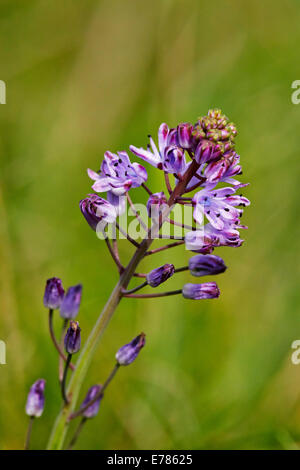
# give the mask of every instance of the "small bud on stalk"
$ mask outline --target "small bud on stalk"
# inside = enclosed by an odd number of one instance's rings
[[[79,309],[81,301],[82,290],[82,286],[83,285],[79,284],[78,285],[70,287],[67,292],[62,302],[60,309],[60,314],[62,318],[67,319],[73,319],[77,316]]]
[[[92,400],[93,400],[100,391],[102,387],[101,385],[95,385],[91,387],[90,387],[84,400],[81,405],[80,409],[82,409]],[[97,401],[90,406],[82,413],[84,417],[88,418],[92,418],[96,416],[98,414],[101,398],[102,400],[103,395],[101,395]]]
[[[79,327],[79,323],[75,321],[70,321],[70,326],[67,331],[64,341],[65,349],[67,353],[72,355],[73,354],[77,353],[80,349],[81,343],[81,328]]]
[[[156,287],[158,286],[170,278],[174,274],[175,270],[174,265],[172,264],[166,264],[162,266],[153,270],[149,273],[146,275],[147,283],[152,287]]]
[[[189,269],[192,275],[197,277],[209,275],[215,275],[224,272],[227,268],[222,258],[218,256],[214,255],[203,255],[199,254],[189,259]]]
[[[40,417],[42,414],[44,409],[45,397],[44,393],[46,381],[43,379],[38,379],[31,387],[28,396],[26,406],[26,415],[33,417]]]
[[[127,344],[120,348],[116,354],[116,359],[118,364],[123,365],[128,365],[132,363],[137,357],[141,349],[144,347],[145,343],[145,335],[146,334],[142,333],[136,337],[128,344]]]
[[[189,299],[197,300],[218,298],[220,294],[219,288],[215,282],[207,282],[209,283],[197,284],[193,284],[191,283],[185,284],[182,290],[183,297]]]
[[[58,278],[54,277],[47,280],[45,290],[43,302],[45,307],[54,310],[54,309],[58,309],[60,307],[63,300],[65,291],[64,290],[62,285],[62,281]]]

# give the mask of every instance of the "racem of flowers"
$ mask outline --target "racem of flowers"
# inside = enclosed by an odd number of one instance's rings
[[[91,386],[87,391],[83,403],[76,409],[79,392],[84,384],[87,371],[99,340],[119,303],[122,298],[153,298],[181,294],[184,298],[195,300],[219,298],[220,292],[216,282],[188,283],[175,290],[160,292],[152,291],[180,272],[188,270],[193,277],[221,274],[227,269],[223,259],[213,253],[219,246],[240,247],[244,241],[240,238],[240,230],[248,228],[240,221],[244,208],[251,203],[239,191],[248,184],[238,181],[242,172],[239,155],[235,151],[236,126],[219,110],[210,110],[206,116],[199,118],[195,124],[183,123],[172,129],[164,123],[159,126],[157,144],[151,136],[146,149],[130,145],[131,156],[125,151],[114,153],[106,151],[98,173],[88,168],[88,175],[93,181],[92,188],[94,192],[79,202],[81,211],[92,230],[106,234],[104,238],[119,273],[119,280],[93,329],[81,349],[81,330],[76,319],[80,308],[82,289],[80,284],[70,287],[65,294],[61,279],[53,278],[47,281],[44,297],[44,306],[49,309],[49,327],[52,340],[59,355],[59,378],[62,396],[62,406],[53,428],[47,449],[62,449],[70,421],[79,417],[78,426],[69,444],[69,450],[76,443],[84,423],[96,416],[107,388],[120,367],[131,364],[137,357],[145,344],[145,336],[143,332],[117,351],[115,365],[104,383]],[[139,272],[138,266],[145,257],[181,245],[193,253],[186,266],[176,266],[175,262],[159,266],[148,273]],[[28,448],[33,419],[42,415],[45,401],[45,379],[39,379],[30,389],[26,409],[30,419],[25,448]],[[119,225],[119,218],[124,212],[126,199],[133,213],[145,231],[145,238],[139,243]],[[127,265],[123,265],[119,255],[117,236],[110,240],[107,235],[108,228],[112,223],[134,248],[132,257]],[[185,230],[183,238],[150,250],[151,244],[158,238],[169,238],[160,234],[164,224],[179,225]],[[134,156],[161,172],[165,188],[154,194],[148,186],[148,174],[143,164],[131,161]],[[142,220],[131,199],[131,192],[142,186],[147,196],[147,210],[150,226]],[[177,205],[192,207],[194,223],[191,227],[170,219],[170,211]],[[57,339],[53,327],[54,310],[59,310],[62,321],[61,339]],[[135,278],[140,278],[142,283],[129,289],[129,283]],[[75,365],[72,357],[81,351]],[[72,374],[67,387],[68,373]],[[142,289],[151,289],[143,293]]]

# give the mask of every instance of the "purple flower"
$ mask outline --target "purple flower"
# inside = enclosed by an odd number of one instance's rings
[[[145,335],[146,334],[142,333],[136,337],[128,344],[127,344],[120,348],[116,354],[116,359],[119,365],[128,365],[132,363],[134,361],[145,344]]]
[[[222,158],[217,161],[210,162],[204,170],[203,174],[206,179],[208,183],[217,183],[222,182],[233,185],[237,189],[244,186],[248,186],[248,183],[241,183],[233,177],[242,173],[242,169],[240,165],[239,166],[240,156],[235,152],[229,152],[224,154]]]
[[[193,139],[192,134],[193,128],[192,124],[188,123],[182,123],[177,126],[177,142],[179,146],[180,147],[188,150],[192,148],[193,146]]]
[[[243,241],[240,237],[239,230],[238,232],[237,228],[246,228],[248,227],[237,225],[238,224],[233,225],[226,224],[222,230],[218,230],[210,224],[205,224],[205,235],[214,239],[214,247],[220,246],[224,246],[239,247],[242,245]]]
[[[28,396],[26,406],[26,415],[33,417],[40,417],[42,414],[44,409],[45,397],[44,393],[46,381],[43,379],[38,379],[31,387]]]
[[[64,292],[65,292],[62,285],[62,281],[58,278],[54,277],[47,280],[45,290],[43,302],[45,307],[51,309],[56,309],[60,307],[62,301],[64,296]]]
[[[62,318],[69,319],[74,319],[78,313],[81,301],[82,291],[82,286],[83,285],[79,284],[69,288],[64,298],[60,308],[60,314]]]
[[[83,416],[87,418],[91,418],[95,417],[98,413],[101,399],[102,399],[103,395],[99,395],[101,396],[90,406],[83,412]],[[95,385],[91,387],[90,387],[85,398],[80,407],[81,409],[85,407],[91,400],[93,400],[100,391],[102,387],[101,385]]]
[[[184,171],[186,167],[186,163],[183,149],[177,143],[177,133],[176,129],[170,129],[164,122],[160,127],[158,133],[158,149],[150,135],[150,147],[146,150],[131,145],[130,150],[136,155],[152,165],[169,173],[180,173]]]
[[[224,272],[227,268],[222,258],[218,256],[209,254],[205,255],[199,254],[189,259],[189,268],[192,275],[197,277],[209,275],[215,275]]]
[[[147,209],[149,217],[158,217],[159,214],[167,203],[167,199],[164,193],[165,192],[160,192],[156,193],[153,193],[149,198],[147,202]]]
[[[73,354],[77,353],[80,349],[81,343],[81,328],[79,327],[79,323],[76,321],[70,321],[70,327],[69,327],[65,336],[64,343],[65,349],[68,354]]]
[[[146,277],[148,284],[152,287],[156,287],[158,286],[170,278],[174,274],[175,270],[175,269],[173,264],[166,264],[162,266],[153,270],[149,273],[148,273]]]
[[[115,209],[116,216],[120,216],[121,215],[125,212],[126,206],[126,196],[122,195],[121,196],[117,196],[113,193],[110,191],[108,192],[107,193],[107,199],[108,201]]]
[[[127,192],[130,188],[134,188],[138,187],[147,180],[147,173],[144,167],[137,163],[131,163],[129,159],[128,154],[124,151],[118,152],[117,155],[107,151],[104,155],[104,159],[102,163],[100,172],[98,173],[88,169],[88,174],[91,179],[95,181],[92,187],[95,192],[104,192],[111,191],[114,195],[119,196]]]
[[[193,204],[195,205],[194,214],[194,218],[197,223],[202,224],[205,215],[213,227],[218,230],[222,230],[227,224],[234,224],[238,221],[242,211],[234,207],[240,205],[245,206],[251,204],[248,199],[241,196],[234,195],[235,189],[230,187],[215,189],[215,184],[208,186],[195,194],[193,198]]]
[[[221,147],[219,144],[212,142],[208,140],[202,140],[198,145],[195,152],[195,160],[200,164],[207,163],[214,160],[218,159],[221,155],[222,152]]]
[[[96,231],[103,231],[106,225],[115,221],[117,214],[116,208],[109,202],[95,194],[89,194],[88,197],[80,201],[80,208],[82,213],[92,229]]]
[[[185,284],[182,290],[183,297],[189,299],[197,300],[206,299],[211,299],[219,297],[220,293],[219,289],[216,283],[214,282],[207,282],[209,283],[197,284],[193,284],[191,283]]]
[[[217,242],[217,238],[214,236],[207,233],[204,228],[201,230],[197,230],[186,233],[185,238],[185,245],[187,250],[193,251],[204,254],[207,254],[212,252]]]

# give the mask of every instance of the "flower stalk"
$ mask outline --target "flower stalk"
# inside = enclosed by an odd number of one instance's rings
[[[97,346],[124,293],[139,263],[144,257],[154,239],[149,238],[148,234],[153,233],[154,236],[158,233],[161,226],[168,216],[172,206],[175,202],[185,191],[187,185],[197,171],[200,165],[193,159],[183,177],[177,184],[174,190],[170,196],[166,206],[162,211],[162,216],[155,229],[152,228],[136,250],[130,262],[121,276],[110,297],[87,340],[77,361],[76,368],[70,380],[67,394],[70,398],[70,403],[65,403],[57,418],[53,428],[47,448],[54,450],[58,450],[62,448],[66,436],[68,423],[68,415],[73,412],[77,402],[79,393],[86,374],[91,362]],[[173,246],[184,243],[183,241],[173,244]]]

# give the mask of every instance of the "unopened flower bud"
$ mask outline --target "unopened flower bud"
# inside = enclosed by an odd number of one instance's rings
[[[202,140],[198,145],[195,152],[195,160],[200,164],[206,163],[217,159],[221,156],[221,148],[219,144],[217,143],[212,142],[208,140]]]
[[[185,170],[186,163],[184,154],[184,150],[180,148],[176,145],[171,145],[166,147],[165,151],[165,155],[163,167],[168,173],[180,173]]]
[[[81,301],[82,290],[82,286],[83,285],[79,284],[69,288],[62,302],[60,309],[60,314],[62,318],[69,319],[74,319],[78,313]]]
[[[175,270],[175,269],[173,264],[166,264],[162,266],[153,270],[149,273],[148,273],[146,277],[148,284],[152,287],[156,287],[158,286],[170,278],[174,274]]]
[[[185,284],[182,290],[183,297],[187,298],[188,299],[198,300],[205,299],[211,299],[219,297],[220,293],[219,289],[216,283],[214,282],[209,282],[207,283],[199,284],[195,284],[191,283]]]
[[[147,202],[147,209],[149,217],[158,217],[159,214],[162,209],[167,203],[167,199],[164,193],[165,192],[159,192],[157,193],[153,193],[149,198]]]
[[[115,207],[109,202],[95,194],[89,194],[88,197],[80,201],[80,209],[85,218],[92,229],[96,231],[103,231],[107,224],[114,222],[116,218],[117,214]]]
[[[73,354],[77,353],[80,349],[81,343],[81,328],[79,327],[79,323],[75,321],[70,321],[70,326],[67,331],[64,341],[65,349],[68,354]]]
[[[83,416],[87,418],[91,418],[95,417],[98,413],[101,399],[102,399],[103,395],[99,395],[101,396],[91,405],[83,412]],[[101,385],[95,385],[91,387],[90,387],[84,400],[81,405],[81,409],[85,407],[91,400],[93,400],[100,391],[102,387]]]
[[[142,333],[136,337],[128,344],[127,344],[120,348],[116,354],[116,359],[119,365],[128,365],[132,363],[134,361],[145,344],[145,335],[146,334]]]
[[[33,417],[40,417],[42,414],[44,409],[45,397],[44,393],[45,389],[45,385],[46,381],[43,379],[38,379],[31,387],[28,396],[26,406],[26,415]]]
[[[177,126],[177,134],[178,144],[181,148],[186,149],[187,149],[191,148],[192,142],[191,143],[192,137],[192,132],[193,128],[192,124],[188,123],[182,123]]]
[[[209,254],[205,255],[200,254],[190,258],[189,263],[189,268],[192,275],[195,276],[215,275],[216,274],[223,273],[227,268],[222,258],[218,256]]]
[[[55,309],[59,308],[62,302],[64,296],[64,292],[65,292],[62,285],[62,281],[58,278],[55,277],[47,280],[45,289],[44,298],[43,302],[45,307],[51,309]]]

